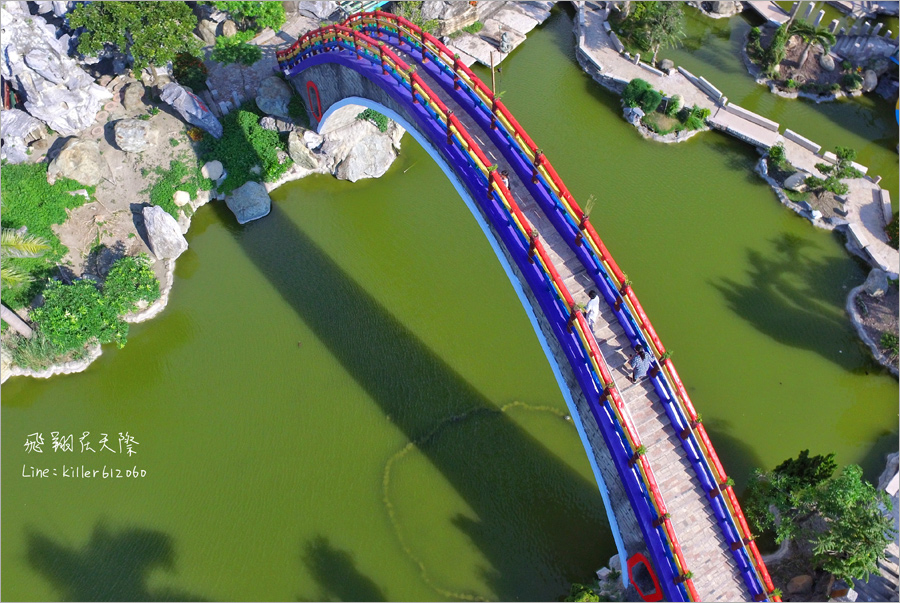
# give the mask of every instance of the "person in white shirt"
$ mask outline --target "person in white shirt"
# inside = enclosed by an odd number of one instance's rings
[[[590,290],[588,294],[589,298],[589,302],[587,304],[585,314],[592,332],[594,330],[596,321],[599,315],[600,307],[600,298],[595,290]]]

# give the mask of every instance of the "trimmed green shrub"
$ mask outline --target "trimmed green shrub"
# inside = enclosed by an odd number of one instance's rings
[[[389,122],[388,118],[384,115],[370,108],[368,108],[357,115],[357,120],[368,120],[374,123],[380,132],[384,132],[388,129]]]
[[[860,89],[862,88],[863,78],[859,74],[855,73],[848,73],[843,75],[841,80],[844,87],[851,91]]]
[[[227,12],[235,20],[251,20],[257,32],[268,26],[277,32],[286,21],[286,15],[282,2],[260,1],[214,1],[210,3],[220,10]]]
[[[705,121],[711,113],[709,109],[705,108],[701,108],[696,104],[690,109],[684,108],[679,115],[679,117],[686,126],[690,129],[696,130],[705,127]]]
[[[125,314],[134,310],[138,302],[142,300],[150,303],[160,298],[160,284],[151,267],[151,261],[145,253],[138,256],[128,256],[120,258],[114,262],[106,278],[103,288],[103,295],[119,314]]]
[[[650,113],[656,111],[662,101],[663,95],[658,91],[650,89],[645,91],[640,101],[641,107],[645,113]]]
[[[251,65],[262,59],[262,51],[258,46],[249,44],[239,38],[242,36],[236,35],[230,38],[222,36],[217,37],[211,58],[216,61],[223,64],[238,63],[246,65]]]
[[[786,159],[785,152],[783,144],[780,142],[770,148],[768,152],[769,159],[773,162],[776,166],[781,167],[785,164]]]
[[[199,190],[211,190],[214,182],[202,176],[198,167],[189,168],[182,160],[171,160],[168,171],[158,167],[153,171],[158,177],[155,183],[141,193],[149,193],[151,204],[160,206],[171,215],[177,219],[182,209],[175,204],[173,198],[175,191],[182,190],[188,192],[191,198],[195,198]]]
[[[638,106],[645,93],[649,90],[652,90],[652,86],[646,81],[640,78],[635,78],[628,83],[622,93],[622,100],[627,107],[634,107]]]
[[[32,319],[51,344],[62,351],[80,348],[95,340],[102,344],[116,342],[119,347],[123,346],[127,337],[128,325],[120,319],[116,310],[90,280],[79,280],[70,285],[57,281],[50,282],[44,291],[44,305],[36,309],[32,314]]]

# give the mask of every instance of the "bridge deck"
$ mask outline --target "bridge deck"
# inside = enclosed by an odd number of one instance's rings
[[[601,311],[595,327],[595,334],[602,354],[609,367],[646,449],[646,454],[657,480],[661,493],[671,513],[674,526],[697,591],[703,601],[748,601],[752,599],[742,579],[738,568],[713,516],[706,497],[663,407],[648,380],[632,385],[628,379],[631,373],[628,359],[632,351],[629,341],[608,306],[600,303]],[[584,303],[588,301],[587,290],[593,286],[585,268],[568,245],[563,241],[515,172],[510,169],[510,189],[526,216],[538,230],[557,269],[575,300]],[[419,73],[475,138],[485,154],[503,168],[503,154],[467,111],[460,107],[423,68]],[[410,64],[416,63],[416,58],[400,51],[403,58]],[[590,417],[590,410],[578,409]]]

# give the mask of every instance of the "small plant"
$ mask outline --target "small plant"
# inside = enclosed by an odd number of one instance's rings
[[[62,351],[78,349],[95,340],[102,344],[116,342],[120,347],[124,345],[129,326],[119,318],[115,309],[103,297],[91,280],[78,280],[69,286],[59,281],[53,281],[44,289],[45,304],[33,311],[32,318],[48,341]]]
[[[880,341],[881,347],[892,355],[898,355],[898,344],[900,344],[900,340],[897,335],[885,331],[881,336]]]
[[[768,156],[775,166],[781,168],[785,165],[786,159],[785,150],[783,144],[780,142],[770,148],[768,152]]]
[[[798,87],[799,85],[797,81],[791,78],[786,81],[786,87],[790,89],[794,89]]]
[[[782,590],[781,589],[776,587],[771,591],[770,596],[773,598],[781,598],[783,594]]]
[[[230,38],[222,36],[217,37],[211,57],[215,61],[223,64],[238,63],[246,65],[252,65],[262,58],[262,51],[258,46],[249,44],[236,35]]]
[[[118,259],[112,266],[103,285],[103,294],[106,299],[119,314],[125,314],[134,310],[138,301],[153,302],[160,297],[159,281],[154,275],[149,258],[145,253],[138,256],[128,256]]]
[[[735,485],[735,481],[732,477],[728,477],[725,481],[723,485],[723,487],[727,488],[728,487],[732,487]]]
[[[640,78],[635,78],[626,85],[622,95],[623,102],[626,106],[631,107],[640,106],[645,113],[650,113],[656,110],[662,101],[662,94],[654,89],[648,82]]]
[[[152,117],[148,114],[142,114],[138,116],[137,119],[144,121],[146,121],[150,119]]]
[[[181,143],[175,138],[170,138],[169,141],[169,143],[171,147],[175,147],[179,145]]]
[[[848,60],[843,60],[841,63],[841,68],[844,70],[850,70],[852,67],[852,63]]]
[[[476,34],[482,30],[484,26],[484,23],[480,21],[475,21],[475,22],[462,28],[461,27],[461,31],[471,34]]]
[[[666,352],[659,357],[659,362],[662,363],[671,358],[674,354],[675,353],[671,350],[667,350]]]
[[[380,132],[386,132],[389,124],[389,121],[387,117],[374,109],[368,108],[357,115],[357,120],[367,120],[373,123]]]
[[[646,452],[646,447],[642,444],[637,447],[634,452],[634,456],[641,457],[639,456],[644,456]]]
[[[187,130],[187,135],[191,141],[196,142],[203,140],[204,136],[204,132],[201,128],[197,127],[192,127]]]
[[[898,222],[900,222],[900,216],[898,212],[894,212],[893,219],[886,225],[885,230],[889,243],[893,248],[898,249],[898,243],[900,243],[900,232],[898,232]]]
[[[149,115],[154,116],[160,113],[160,109],[159,108],[154,106],[149,109]]]
[[[847,73],[842,76],[841,81],[844,87],[851,91],[861,89],[862,87],[863,79],[861,75],[857,73]]]

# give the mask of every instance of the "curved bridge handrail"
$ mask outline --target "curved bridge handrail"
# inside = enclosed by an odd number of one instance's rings
[[[664,535],[668,541],[681,577],[691,597],[696,600],[698,596],[690,578],[686,578],[687,568],[664,503],[647,459],[636,453],[641,446],[640,440],[624,410],[624,405],[616,389],[603,386],[612,383],[612,377],[593,339],[585,334],[589,331],[585,320],[546,254],[542,242],[535,237],[531,237],[533,247],[544,271],[570,315],[570,324],[576,324],[581,346],[590,350],[586,355],[590,360],[590,371],[598,389],[604,389],[605,399],[611,399],[614,412],[620,424],[625,426],[625,438],[634,454],[648,498],[662,520]],[[492,188],[498,187],[502,190],[500,196],[523,235],[534,232],[513,200],[511,194],[488,168],[490,165],[481,149],[457,120],[423,82],[410,72],[408,85],[397,73],[410,70],[408,65],[393,53],[366,36],[342,26],[330,26],[304,36],[303,43],[283,54],[282,62],[288,64],[306,46],[331,44],[336,47],[353,51],[360,59],[362,52],[378,47],[383,69],[386,54],[392,75],[409,90],[417,89],[430,104],[438,105],[442,113],[450,119],[444,122],[452,133],[459,136],[460,145],[471,154],[474,166],[487,175]],[[441,120],[436,114],[434,119]]]
[[[750,549],[749,560],[760,586],[765,585],[765,591],[758,586],[754,590],[771,593],[774,587],[723,467],[702,424],[698,420],[697,414],[672,362],[624,274],[615,262],[587,217],[575,201],[550,163],[500,100],[496,99],[489,88],[436,38],[405,19],[382,11],[352,15],[343,23],[350,25],[358,23],[396,33],[400,41],[401,28],[406,29],[408,43],[412,51],[417,45],[424,63],[429,59],[426,49],[440,61],[446,63],[452,57],[455,86],[461,81],[479,102],[474,103],[483,111],[490,114],[492,128],[496,120],[503,124],[508,137],[533,164],[542,177],[541,182],[559,202],[579,231],[586,232],[592,253],[608,277],[612,274],[614,284],[628,308],[629,317],[638,329],[638,339],[654,352],[658,367],[662,368],[664,387],[676,403],[681,425],[686,423],[686,430],[682,430],[682,440],[691,440],[701,453],[705,472],[709,473],[713,487],[709,493],[711,499],[725,493],[725,519],[714,500],[710,501],[716,516],[730,524],[737,538],[728,538],[728,531],[720,524],[736,555],[746,547]],[[384,28],[377,18],[396,23],[396,29]]]
[[[642,445],[625,412],[624,405],[616,390],[605,386],[612,383],[611,374],[596,346],[595,338],[586,336],[590,331],[585,320],[549,258],[540,239],[532,235],[535,231],[527,221],[509,191],[496,176],[484,154],[465,129],[423,82],[410,73],[412,85],[407,85],[399,74],[410,69],[404,61],[372,39],[341,26],[331,26],[304,36],[302,44],[283,55],[282,63],[288,64],[307,46],[330,44],[343,49],[350,49],[352,37],[352,50],[358,54],[376,46],[384,68],[386,55],[391,73],[407,89],[419,91],[429,103],[434,100],[440,111],[435,113],[434,118],[440,122],[442,117],[448,118],[441,123],[448,128],[448,135],[456,137],[461,147],[469,152],[473,166],[487,176],[491,193],[497,192],[518,227],[520,234],[529,237],[534,254],[539,260],[543,271],[569,316],[569,327],[575,327],[585,356],[590,359],[590,370],[597,392],[603,390],[606,398],[612,400],[613,410],[620,424],[625,426],[622,436],[634,454]],[[649,464],[642,456],[636,463],[645,486],[644,492],[659,516],[667,519],[663,522],[665,535],[675,553],[674,559],[681,575],[687,574],[686,565],[656,483]],[[694,600],[698,597],[691,581],[687,579],[685,585]],[[633,459],[641,456],[635,453]]]
[[[279,63],[288,63],[298,55],[303,47],[312,44],[330,42],[353,52],[361,59],[365,53],[371,62],[375,57],[375,48],[385,74],[388,67],[394,76],[411,92],[415,104],[417,91],[434,112],[433,118],[447,126],[448,139],[458,134],[460,145],[472,156],[475,167],[488,176],[489,186],[501,199],[523,235],[529,236],[531,229],[509,192],[495,176],[485,155],[443,103],[409,67],[406,63],[383,45],[345,26],[328,27],[308,33],[287,50],[278,52]],[[620,424],[625,427],[624,434],[633,451],[640,446],[639,436],[634,432],[621,399],[612,385],[612,378],[593,338],[585,335],[589,330],[580,312],[560,279],[539,240],[532,240],[532,245],[545,273],[571,316],[570,321],[576,324],[581,344],[590,360],[592,374],[602,389],[604,399],[613,401],[611,405]],[[517,146],[529,149],[534,163],[546,180],[557,185],[549,187],[573,218],[581,214],[580,228],[587,228],[597,257],[609,260],[613,274],[617,274],[620,284],[624,276],[612,260],[599,238],[549,163],[545,162],[533,142],[505,108],[468,68],[463,68],[467,87],[478,91],[482,101],[490,100],[493,114],[498,108],[505,130],[516,132]],[[404,19],[379,11],[353,17],[345,22],[364,21],[367,16],[374,14],[373,22],[378,26],[377,17],[389,18],[397,22],[396,34],[400,39],[401,27],[420,35],[419,41],[409,37],[407,42],[412,50],[414,43],[419,43],[423,61],[427,62],[427,43],[436,47],[428,49],[443,61],[442,53],[450,56],[449,51],[436,38],[420,30]],[[686,572],[684,561],[648,462],[642,456],[637,464],[660,518],[664,518],[666,536],[672,546],[682,575]],[[641,319],[642,330],[662,356],[665,352],[637,300],[626,281],[623,291],[629,304]],[[713,450],[703,427],[699,425],[698,431],[707,450]],[[663,357],[664,367],[678,379],[669,359]],[[736,506],[737,502],[729,485],[727,492],[730,506]],[[712,451],[716,469],[722,477],[725,472]],[[749,536],[749,530],[741,514],[742,531]],[[398,72],[407,72],[408,80],[398,77]],[[678,381],[679,393],[683,393],[683,385]],[[688,591],[695,591],[688,579]],[[755,550],[754,561],[761,563]],[[454,58],[455,66],[463,66]]]

